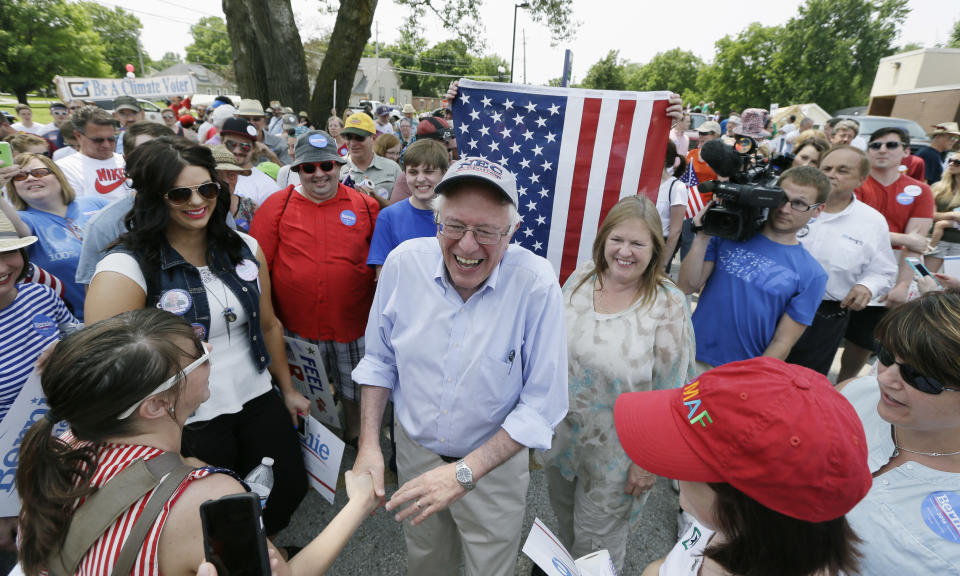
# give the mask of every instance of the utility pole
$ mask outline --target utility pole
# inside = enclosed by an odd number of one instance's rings
[[[523,83],[525,84],[527,83],[526,72],[526,46],[525,31],[525,27],[522,31],[523,51]]]

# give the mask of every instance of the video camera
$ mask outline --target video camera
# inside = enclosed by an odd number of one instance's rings
[[[793,159],[783,156],[769,160],[757,153],[757,143],[752,137],[740,136],[734,148],[725,145],[719,146],[709,142],[704,147],[716,148],[712,152],[725,156],[717,159],[719,164],[735,167],[735,173],[729,175],[730,182],[710,181],[702,183],[698,188],[704,192],[713,192],[715,204],[707,210],[702,219],[703,230],[709,235],[741,241],[749,239],[761,229],[768,218],[770,210],[778,208],[785,200],[785,192],[776,186],[780,173],[791,165]]]

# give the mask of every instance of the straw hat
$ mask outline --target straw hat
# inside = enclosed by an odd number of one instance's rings
[[[24,248],[38,241],[37,236],[29,236],[21,237],[17,232],[9,218],[4,213],[0,212],[0,252],[8,252]]]

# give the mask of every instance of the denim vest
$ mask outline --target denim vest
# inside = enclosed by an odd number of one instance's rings
[[[193,325],[198,334],[202,326],[202,339],[206,340],[210,330],[210,313],[207,293],[198,269],[187,261],[164,239],[161,250],[161,264],[157,274],[146,278],[148,289],[146,305],[164,309],[176,314]],[[271,362],[263,337],[260,319],[259,291],[256,277],[248,281],[237,275],[237,267],[230,263],[227,253],[214,253],[211,249],[207,255],[208,268],[216,275],[241,303],[247,313],[249,346],[254,364],[261,374]],[[259,267],[259,263],[246,244],[242,242],[242,257]],[[189,299],[185,298],[184,292],[189,295]]]

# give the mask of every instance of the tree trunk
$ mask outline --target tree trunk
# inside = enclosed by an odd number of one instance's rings
[[[329,116],[334,103],[333,84],[336,80],[336,96],[337,114],[342,115],[350,96],[363,51],[370,37],[377,0],[353,0],[341,2],[334,29],[332,33],[327,51],[320,68],[310,103],[309,114],[314,121],[325,126],[325,119]]]
[[[261,2],[257,0],[223,0],[222,5],[227,21],[227,27],[230,38],[238,89],[242,97],[258,99],[266,108],[271,100],[279,100],[285,106],[290,106],[296,111],[305,109],[308,102],[308,93],[304,52],[289,0],[275,0],[271,2]]]
[[[18,103],[23,104],[28,104],[28,88],[15,88],[14,92],[16,96]]]
[[[222,0],[222,6],[226,19],[228,35],[229,36],[238,91],[242,97],[259,99],[265,107],[269,105],[269,96],[266,86],[266,75],[254,41],[255,35],[251,17],[243,0]]]
[[[309,100],[305,54],[291,7],[290,0],[273,0],[269,2],[258,0],[244,0],[255,32],[256,45],[265,74],[265,91],[272,100],[280,100],[283,105],[292,107],[296,113],[307,108]]]

